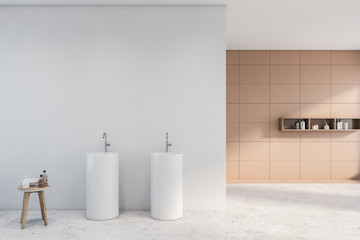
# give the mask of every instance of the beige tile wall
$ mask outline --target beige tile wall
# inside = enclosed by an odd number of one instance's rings
[[[360,117],[360,51],[232,51],[227,51],[227,179],[232,182],[248,180],[302,180],[306,181],[356,179],[360,178],[360,132],[346,133],[305,133],[283,132],[279,131],[278,117]]]

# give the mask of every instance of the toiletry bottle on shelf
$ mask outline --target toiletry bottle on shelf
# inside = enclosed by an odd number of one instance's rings
[[[47,186],[48,184],[48,175],[46,174],[46,170],[43,170],[43,176],[42,177],[44,181],[44,186]]]
[[[306,126],[305,125],[305,121],[303,120],[300,122],[301,130],[305,130]]]
[[[295,124],[295,129],[298,129],[296,130],[300,129],[300,125],[299,121],[296,121]]]
[[[342,129],[342,123],[340,119],[338,119],[337,122],[337,129],[340,130]]]
[[[347,130],[348,130],[348,122],[346,120],[344,123],[344,129]]]
[[[44,182],[43,175],[40,175],[39,182],[39,187],[44,187]]]
[[[324,126],[324,130],[329,130],[330,128],[326,120],[324,120],[325,124]]]

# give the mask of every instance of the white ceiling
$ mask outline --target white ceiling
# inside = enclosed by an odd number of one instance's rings
[[[227,49],[360,49],[360,0],[0,0],[0,4],[93,4],[104,5],[108,4],[143,5],[181,5],[185,4],[200,5],[218,4],[227,6]]]

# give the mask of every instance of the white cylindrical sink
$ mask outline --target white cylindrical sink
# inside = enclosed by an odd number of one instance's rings
[[[163,220],[174,220],[183,217],[183,154],[179,153],[165,152],[151,153],[151,215],[154,219]]]
[[[105,220],[114,218],[119,215],[119,153],[111,152],[107,153],[103,152],[86,153],[86,218],[93,220]]]

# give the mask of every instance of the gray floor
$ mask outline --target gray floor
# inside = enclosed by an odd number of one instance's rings
[[[274,239],[278,240],[303,239],[334,239],[339,240],[360,239],[360,184],[242,184],[240,185],[227,185],[227,211],[186,211],[183,218],[177,221],[156,221],[151,219],[148,211],[123,211],[118,218],[108,221],[89,221],[85,219],[83,211],[48,211],[49,226],[44,227],[40,217],[40,211],[29,211],[26,229],[21,230],[19,221],[20,211],[0,211],[0,240],[23,239],[85,239],[89,240],[108,239],[162,239],[166,240],[187,239],[214,239],[218,240],[229,239]]]

